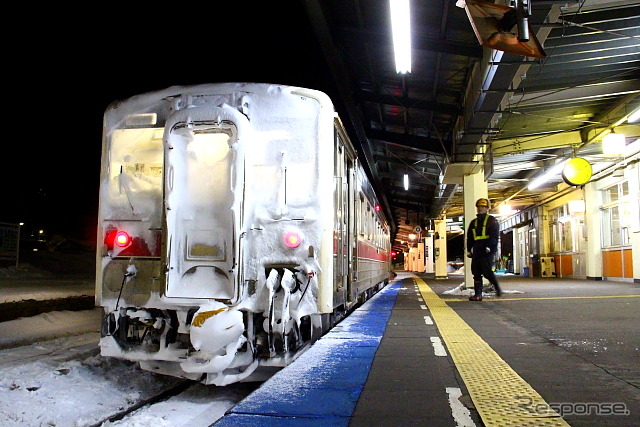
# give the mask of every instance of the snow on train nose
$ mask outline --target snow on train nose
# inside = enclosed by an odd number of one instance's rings
[[[225,354],[223,349],[230,345],[239,345],[244,328],[243,320],[241,312],[236,310],[231,310],[226,305],[216,302],[201,307],[194,316],[190,330],[190,336],[192,345],[196,349],[212,355]]]
[[[238,353],[239,348],[247,341],[243,334],[244,328],[242,312],[232,309],[221,303],[215,302],[201,307],[195,314],[190,327],[190,338],[192,346],[198,351],[180,364],[181,369],[188,373],[206,373],[215,376],[221,373],[231,365]],[[224,385],[224,381],[219,384]]]

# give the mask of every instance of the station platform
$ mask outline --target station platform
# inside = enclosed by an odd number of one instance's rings
[[[402,272],[387,286],[324,336],[291,365],[276,374],[217,421],[213,426],[405,426],[636,426],[640,424],[640,336],[637,332],[640,319],[640,286],[633,283],[511,277],[499,277],[504,293],[500,299],[488,294],[482,302],[471,302],[463,292],[453,292],[463,281],[462,277],[437,280]]]

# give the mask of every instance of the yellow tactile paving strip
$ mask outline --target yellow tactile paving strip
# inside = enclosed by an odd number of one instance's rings
[[[558,413],[551,409],[541,396],[512,369],[463,319],[420,278],[414,277],[419,290],[458,370],[467,388],[477,410],[486,426],[516,426],[520,427],[537,426],[565,426],[569,425]]]

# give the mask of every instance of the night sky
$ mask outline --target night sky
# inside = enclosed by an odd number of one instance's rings
[[[136,94],[178,85],[218,82],[258,82],[288,84],[324,90],[333,98],[337,96],[326,64],[300,1],[250,3],[240,2],[233,6],[179,9],[180,2],[171,3],[154,12],[133,10],[130,4],[118,7],[107,3],[93,4],[91,11],[66,10],[55,7],[48,10],[38,6],[14,16],[20,23],[18,33],[5,40],[5,71],[9,72],[4,99],[4,129],[11,138],[4,141],[0,171],[1,193],[0,222],[24,222],[26,227],[45,228],[50,236],[56,233],[83,240],[95,240],[103,113],[110,103]],[[144,3],[148,9],[162,7],[157,3]]]

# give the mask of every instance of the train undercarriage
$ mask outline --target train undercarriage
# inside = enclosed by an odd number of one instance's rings
[[[348,308],[344,305],[337,306],[332,313],[311,313],[298,316],[306,294],[313,292],[314,275],[307,275],[307,281],[300,280],[301,275],[289,268],[271,268],[261,292],[255,292],[254,297],[263,302],[253,306],[265,308],[257,312],[246,303],[234,308],[221,302],[214,302],[199,307],[159,308],[122,307],[104,317],[101,334],[102,355],[122,357],[139,362],[142,368],[150,371],[199,381],[205,384],[225,385],[235,382],[262,379],[295,360],[303,351],[348,314],[355,306]],[[360,304],[374,294],[375,288],[360,297]]]

